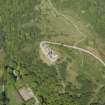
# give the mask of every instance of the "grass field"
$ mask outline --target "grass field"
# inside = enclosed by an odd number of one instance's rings
[[[90,101],[91,104],[93,101],[93,103],[97,102],[98,104],[98,101],[101,103],[101,101],[100,101],[96,99],[98,98],[102,88],[104,89],[105,86],[104,85],[105,80],[104,75],[105,75],[104,72],[104,66],[96,60],[90,56],[85,54],[78,51],[72,50],[68,50],[67,48],[59,47],[52,46],[53,49],[57,52],[61,52],[62,57],[61,55],[60,57],[62,61],[63,58],[62,64],[63,66],[63,63],[66,64],[66,67],[64,72],[63,70],[63,75],[65,71],[66,73],[65,74],[65,82],[68,88],[69,83],[71,88],[69,91],[70,91],[72,95],[72,99],[73,99],[78,102],[81,104],[79,105],[85,105],[83,104],[89,103],[89,100],[93,99],[92,100],[92,102]],[[62,72],[62,69],[59,70]],[[104,100],[103,97],[102,100]],[[102,101],[103,103],[105,102],[103,101]],[[102,104],[99,104],[100,105]]]
[[[77,46],[90,51],[104,61],[105,61],[105,13],[105,0],[98,1],[100,0],[38,0],[0,0],[0,91],[0,105],[3,105],[3,99],[8,96],[8,105],[32,105],[33,99],[28,102],[23,101],[18,92],[18,89],[23,86],[28,85],[33,91],[33,92],[37,97],[41,105],[105,105],[105,94],[104,96],[105,88],[105,67],[96,59],[88,54],[81,52],[77,50],[66,48],[62,46],[53,45],[49,45],[55,52],[59,56],[59,60],[54,64],[49,61],[43,53],[40,48],[40,42],[45,40],[49,41],[62,43],[73,46]],[[4,97],[2,93],[3,85],[3,79],[8,82],[5,86],[7,93],[5,97]],[[18,72],[18,76],[22,76],[19,80],[15,80],[13,74],[13,70],[15,70]],[[4,76],[2,70],[7,71]]]

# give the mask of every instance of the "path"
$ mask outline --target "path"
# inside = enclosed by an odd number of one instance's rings
[[[64,18],[68,23],[71,23],[80,34],[83,35],[84,37],[77,42],[73,45],[76,45],[85,40],[86,39],[86,35],[84,36],[84,34],[79,28],[77,24],[72,21],[72,17],[70,16],[69,17],[63,14],[56,9],[53,5],[51,1],[52,0],[42,0],[41,3],[44,4],[42,3],[47,2],[48,3],[50,7],[55,13],[54,16],[55,14],[60,16]],[[69,18],[71,17],[71,19]]]
[[[58,68],[56,66],[56,71],[59,79],[63,88],[62,92],[65,93],[65,91],[66,85],[64,81]]]
[[[82,52],[86,53],[92,56],[96,59],[105,67],[105,63],[102,59],[91,52],[85,49],[75,46],[68,45],[61,43],[53,42],[47,41],[43,41],[40,43],[50,44],[62,46],[69,48],[70,48],[81,51]]]
[[[94,93],[92,98],[91,99],[88,103],[87,105],[91,105],[91,103],[93,103],[97,96],[99,92],[102,88],[104,85],[102,84],[100,85],[99,85],[95,91],[95,93]]]
[[[34,105],[40,105],[40,103],[36,95],[34,95],[35,103]]]
[[[63,17],[64,17],[67,22],[72,23],[72,24],[81,35],[83,35],[85,34],[81,31],[80,30],[77,25],[78,24],[76,24],[69,18],[65,15],[59,12],[53,5],[51,1],[52,0],[47,0],[50,6],[51,8],[52,6],[52,8],[55,12],[57,14]],[[75,43],[74,45],[76,45],[85,40],[86,38],[86,34],[82,39]]]

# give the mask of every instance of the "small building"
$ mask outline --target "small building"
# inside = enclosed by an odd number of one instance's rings
[[[33,92],[32,92],[31,88],[27,87],[22,87],[24,88],[19,89],[19,92],[21,96],[24,100],[25,101],[27,101],[33,98],[34,96]]]

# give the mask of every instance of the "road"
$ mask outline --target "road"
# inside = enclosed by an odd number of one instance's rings
[[[105,63],[101,58],[89,51],[85,49],[75,46],[68,45],[61,43],[53,42],[47,41],[43,41],[40,43],[51,44],[56,45],[63,46],[68,48],[77,50],[88,54],[95,58],[97,60],[105,67]]]

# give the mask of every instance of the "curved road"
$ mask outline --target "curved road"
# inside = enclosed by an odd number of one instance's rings
[[[61,43],[53,42],[47,41],[43,41],[39,44],[50,44],[62,46],[69,48],[70,48],[81,51],[82,52],[86,53],[92,56],[96,59],[105,67],[105,63],[102,59],[91,52],[85,49],[75,46],[68,45]]]

